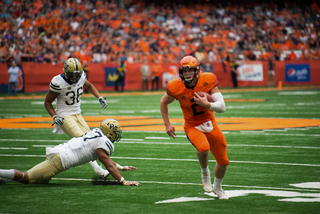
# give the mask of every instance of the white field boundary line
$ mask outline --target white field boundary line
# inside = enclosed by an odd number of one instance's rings
[[[258,145],[240,144],[228,144],[228,147],[234,147],[232,146],[241,147],[256,147],[275,148],[285,148],[302,149],[320,149],[320,147],[316,147],[298,146],[284,146],[266,145]],[[191,145],[191,143],[177,143],[159,142],[118,142],[115,144],[137,144],[162,145]],[[57,145],[55,145],[32,145],[32,147],[53,147]],[[0,148],[1,150],[1,146]]]
[[[252,186],[235,185],[231,185],[223,184],[223,186],[230,187],[241,188],[260,189],[266,189],[279,190],[298,191],[302,191],[319,192],[320,190],[314,189],[306,189],[308,188],[303,189],[299,188],[300,189],[294,188],[290,188],[272,187]],[[152,181],[137,181],[140,183],[155,184],[159,184],[178,185],[190,185],[199,186],[203,184],[197,183],[192,183],[174,182],[170,182]],[[91,179],[87,179],[69,178],[52,178],[53,180],[70,181],[91,181]]]
[[[270,162],[266,162],[246,161],[232,161],[232,160],[229,162],[234,163],[254,164],[273,165],[278,165],[297,166],[303,166],[320,167],[320,164],[311,164],[291,163],[284,163]],[[183,159],[163,158],[151,158],[131,157],[110,157],[113,159],[119,159],[136,160],[163,161],[171,161],[198,162],[198,159]],[[45,158],[47,156],[43,155],[25,155],[5,154],[0,154],[0,158],[1,156],[10,157],[41,157]],[[217,162],[214,160],[209,160],[209,162]]]
[[[298,146],[287,146],[267,145],[260,145],[240,144],[228,144],[228,147],[232,146],[245,147],[258,147],[277,148],[292,148],[301,149],[299,148],[306,149],[320,149],[320,147],[316,147]],[[128,140],[136,140],[138,141],[124,142],[118,142],[115,144],[143,144],[162,145],[191,145],[191,143],[175,142],[143,142],[142,143],[143,139],[125,139]],[[69,141],[67,140],[39,140],[19,139],[0,139],[0,143],[2,141],[11,142],[9,141],[24,142],[52,142],[63,143]],[[57,145],[55,145],[31,145],[34,147],[53,147]],[[14,147],[10,147],[14,149],[16,148]],[[0,149],[2,148],[1,146]],[[27,148],[22,148],[25,149]]]

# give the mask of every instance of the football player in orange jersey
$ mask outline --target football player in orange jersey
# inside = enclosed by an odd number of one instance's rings
[[[225,175],[229,160],[227,154],[227,145],[226,140],[223,134],[220,130],[215,120],[213,111],[220,113],[225,112],[225,105],[223,97],[218,88],[218,81],[216,75],[212,73],[201,73],[201,69],[199,61],[194,56],[186,56],[180,61],[179,68],[179,72],[180,78],[171,80],[167,85],[167,90],[160,102],[160,108],[167,134],[171,137],[175,138],[175,128],[170,122],[168,112],[168,105],[176,99],[179,101],[185,121],[184,128],[186,135],[189,140],[197,150],[197,154],[201,169],[201,175],[203,188],[207,192],[214,192],[221,199],[228,199],[228,197],[221,187],[222,181]],[[209,156],[209,149],[216,159],[216,163],[214,172],[215,176],[213,186],[211,186],[211,181],[210,172],[208,164]],[[215,102],[209,102],[206,96],[202,97],[196,93],[201,91],[209,93],[213,98]]]

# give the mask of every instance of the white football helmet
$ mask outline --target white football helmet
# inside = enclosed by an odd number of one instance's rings
[[[116,141],[120,141],[120,140],[122,137],[122,129],[119,122],[117,120],[110,118],[103,120],[100,125],[100,129],[112,142]]]
[[[63,70],[64,72],[65,78],[71,82],[74,83],[78,82],[78,81],[81,77],[83,71],[82,66],[78,59],[74,58],[70,58],[65,61]]]

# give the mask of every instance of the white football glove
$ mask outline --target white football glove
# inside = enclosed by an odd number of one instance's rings
[[[94,171],[97,176],[103,178],[109,177],[107,176],[110,174],[108,170],[104,170],[103,168],[99,167],[97,167]]]
[[[64,118],[61,117],[57,115],[55,115],[52,117],[55,124],[58,125],[62,125],[64,122]]]
[[[100,98],[99,96],[99,101],[102,106],[103,109],[107,107],[108,105],[106,99],[101,96]]]

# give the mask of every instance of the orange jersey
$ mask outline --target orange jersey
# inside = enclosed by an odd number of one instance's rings
[[[218,85],[218,80],[215,74],[211,73],[201,73],[196,85],[194,88],[188,88],[180,78],[171,80],[167,85],[167,94],[173,97],[179,101],[183,114],[185,122],[185,128],[188,127],[198,125],[214,119],[214,115],[213,111],[207,108],[198,105],[194,100],[194,92],[203,91],[209,93],[211,89]]]

